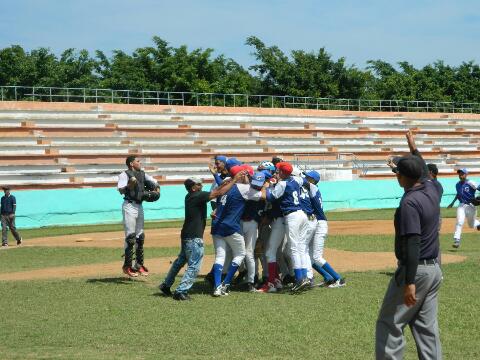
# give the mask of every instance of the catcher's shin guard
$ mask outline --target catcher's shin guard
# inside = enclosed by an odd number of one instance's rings
[[[136,239],[136,245],[137,243],[136,252],[136,264],[139,265],[143,265],[144,259],[144,240],[145,238],[144,233],[141,233]]]
[[[135,243],[135,234],[133,233],[126,236],[125,241],[126,245],[125,247],[125,251],[124,266],[129,267],[133,266],[132,265],[133,255],[133,250]]]

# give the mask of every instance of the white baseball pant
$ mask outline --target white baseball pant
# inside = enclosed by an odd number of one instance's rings
[[[271,231],[270,236],[268,240],[266,249],[265,254],[267,263],[277,262],[277,251],[280,246],[285,238],[286,230],[285,222],[284,217],[278,217],[272,221],[271,226]]]
[[[144,211],[142,205],[134,202],[130,202],[125,200],[122,205],[122,210],[123,222],[124,226],[125,238],[129,235],[134,233],[137,238],[144,232]],[[127,244],[125,241],[124,246],[126,250]]]
[[[301,210],[299,210],[284,216],[286,228],[286,231],[289,247],[292,257],[293,268],[295,269],[308,268],[308,259],[305,253],[305,234],[307,229],[307,225],[308,219],[306,214]]]
[[[216,245],[215,263],[220,265],[225,266],[225,262],[227,249],[227,245],[231,248],[233,257],[232,261],[238,265],[240,265],[244,259],[246,253],[245,248],[245,244],[244,239],[242,235],[238,233],[234,233],[234,234],[224,237],[216,235],[212,236]]]
[[[326,220],[318,220],[317,223],[310,246],[309,251],[312,262],[322,267],[326,262],[323,256],[325,240],[326,240],[328,232],[328,224]]]
[[[463,226],[466,218],[469,228],[476,228],[480,224],[480,220],[476,219],[476,215],[477,211],[475,206],[471,204],[467,204],[461,203],[457,208],[457,219],[454,236],[454,239],[460,240]]]
[[[318,220],[317,222],[317,220],[314,216],[312,219],[308,219],[306,232],[305,233],[304,251],[306,255],[308,261],[307,272],[307,276],[309,279],[313,278],[312,261],[312,253],[310,252],[317,227]]]
[[[257,239],[258,233],[258,223],[253,220],[249,221],[242,221],[242,226],[245,248],[246,253],[245,256],[245,263],[247,270],[247,280],[250,284],[254,282],[255,270],[255,266],[254,251]]]

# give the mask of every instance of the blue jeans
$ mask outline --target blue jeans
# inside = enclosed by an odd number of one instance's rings
[[[183,239],[181,243],[181,250],[177,258],[173,263],[165,279],[164,283],[169,287],[173,285],[176,276],[184,265],[188,264],[187,268],[178,287],[174,292],[181,293],[187,293],[192,286],[194,281],[200,270],[204,253],[203,239],[199,238],[192,238],[188,239]]]

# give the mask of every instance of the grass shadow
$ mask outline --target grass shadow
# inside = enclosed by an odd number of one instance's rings
[[[136,280],[131,278],[123,277],[112,277],[110,278],[101,278],[89,279],[85,282],[90,283],[97,283],[116,284],[123,284],[125,285],[134,283]]]

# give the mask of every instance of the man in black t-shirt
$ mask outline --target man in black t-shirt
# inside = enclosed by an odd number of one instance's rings
[[[437,260],[439,253],[439,235],[438,231],[440,211],[439,202],[439,193],[434,184],[421,175],[425,172],[425,163],[421,157],[412,155],[397,159],[397,179],[400,186],[404,188],[405,192],[396,211],[394,220],[395,234],[395,255],[398,261],[398,267],[389,285],[381,307],[376,325],[376,359],[403,359],[405,341],[403,333],[405,327],[409,324],[417,346],[417,352],[420,359],[442,359],[441,348],[437,315],[438,309],[438,303],[437,296],[441,281],[442,274]]]
[[[192,178],[185,180],[184,185],[188,193],[185,198],[185,218],[181,233],[181,248],[180,253],[177,258],[173,263],[164,281],[159,287],[163,294],[169,296],[173,295],[174,300],[190,300],[188,292],[200,270],[204,254],[203,235],[206,224],[207,210],[207,203],[211,200],[223,195],[228,192],[240,177],[244,175],[244,172],[240,172],[231,181],[225,182],[217,188],[209,192],[202,191],[202,183],[200,179]],[[173,294],[170,289],[174,282],[176,276],[180,270],[185,264],[189,264],[180,283]]]

